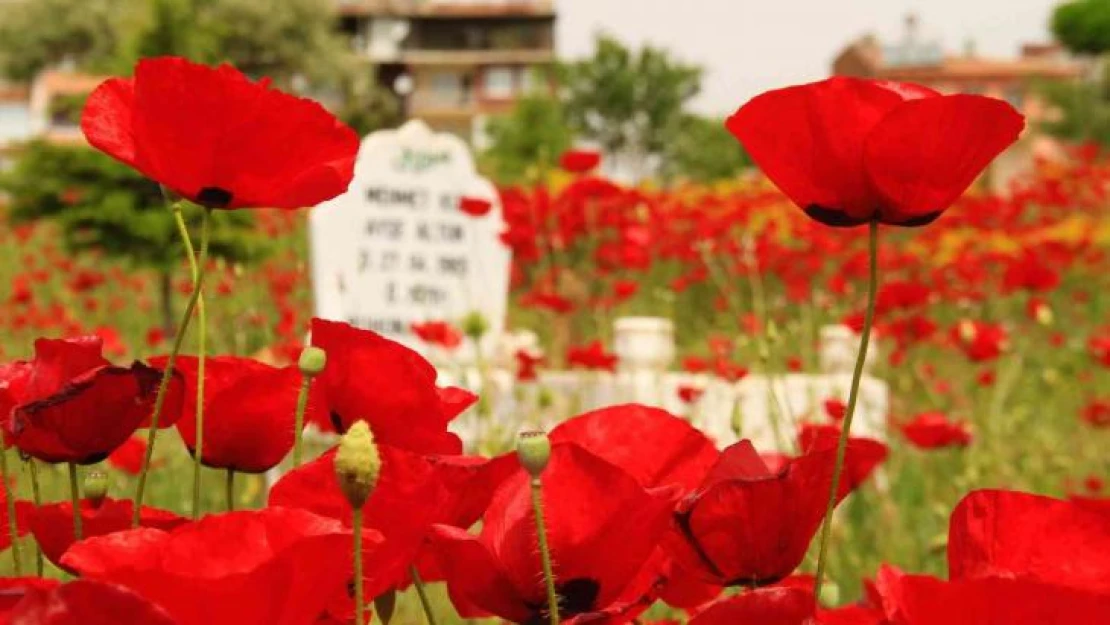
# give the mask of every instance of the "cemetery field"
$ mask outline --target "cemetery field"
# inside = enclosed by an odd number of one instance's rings
[[[1072,497],[1110,497],[1103,483],[1110,470],[1110,278],[1105,270],[1110,242],[1110,165],[1078,155],[1072,165],[1037,172],[1008,195],[969,194],[928,229],[881,228],[875,330],[878,352],[870,374],[889,386],[890,407],[885,434],[890,454],[875,478],[842,504],[834,529],[829,571],[844,600],[860,597],[861,582],[885,562],[911,571],[944,575],[948,516],[961,495],[978,488],[1003,488]],[[665,316],[673,321],[678,349],[670,368],[699,374],[701,382],[818,371],[820,328],[841,322],[857,329],[863,320],[867,274],[867,234],[865,229],[832,229],[812,222],[769,186],[751,182],[726,188],[628,189],[598,178],[561,174],[546,188],[501,190],[501,210],[474,219],[505,220],[498,243],[513,251],[506,327],[535,332],[544,355],[538,369],[612,369],[613,321],[622,316]],[[34,338],[95,332],[104,338],[106,356],[120,363],[168,352],[157,273],[93,254],[67,253],[57,226],[44,222],[0,227],[0,361],[29,357]],[[295,361],[313,314],[305,212],[256,211],[256,225],[273,249],[255,265],[214,263],[207,274],[208,353],[246,355],[279,365]],[[174,429],[160,437],[147,503],[180,511],[190,509],[189,458]],[[263,476],[242,475],[234,496],[238,507],[257,507],[266,500]],[[827,402],[826,409],[788,416],[791,428],[836,427],[837,402]],[[220,511],[226,505],[219,472],[207,468],[203,507]],[[192,285],[183,263],[169,283],[175,320]],[[64,467],[42,465],[45,499],[63,499]],[[108,467],[113,495],[130,496],[135,479],[116,462]],[[401,622],[419,622],[419,606],[410,590],[401,600]],[[463,319],[443,318],[432,304],[414,312],[425,321],[445,321],[461,332]],[[446,616],[452,609],[440,584],[432,584],[436,608]],[[696,413],[700,388],[690,388],[687,412]],[[469,292],[475,300],[498,297],[495,293]],[[196,337],[190,334],[183,351],[192,353]],[[635,446],[638,432],[626,432],[629,446]],[[454,341],[438,338],[440,354]],[[814,568],[813,553],[802,570]],[[667,614],[657,606],[648,617]]]

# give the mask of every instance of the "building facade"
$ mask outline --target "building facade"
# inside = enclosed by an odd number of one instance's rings
[[[404,116],[423,119],[433,128],[454,133],[480,144],[488,116],[507,112],[519,97],[536,89],[549,89],[548,71],[555,60],[554,31],[556,16],[553,0],[338,0],[341,26],[370,67],[376,67],[378,81],[400,99]]]

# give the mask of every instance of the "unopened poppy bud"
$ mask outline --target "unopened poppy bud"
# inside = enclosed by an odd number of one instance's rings
[[[830,580],[822,584],[820,591],[819,602],[822,606],[829,607],[834,607],[840,604],[840,590],[838,585],[834,582]]]
[[[470,338],[476,341],[486,334],[489,328],[489,324],[483,315],[477,311],[472,311],[462,320],[462,331]]]
[[[107,476],[104,472],[96,471],[91,471],[85,475],[83,485],[83,490],[85,498],[92,504],[94,508],[100,506],[107,494],[108,488],[108,480]]]
[[[327,356],[325,351],[318,347],[312,346],[308,346],[303,349],[299,358],[298,365],[301,372],[305,377],[314,377],[320,374],[325,368],[327,361]]]
[[[517,444],[517,454],[522,466],[534,478],[538,478],[542,473],[550,460],[551,450],[550,440],[546,433],[541,431],[533,431],[520,433]]]
[[[354,423],[340,440],[334,460],[335,469],[340,488],[354,509],[361,509],[377,484],[380,475],[381,461],[370,427],[366,422],[361,420]]]

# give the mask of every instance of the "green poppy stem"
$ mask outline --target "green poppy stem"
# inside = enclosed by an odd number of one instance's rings
[[[433,613],[431,604],[423,581],[415,565],[411,565],[409,570],[410,576],[415,587],[427,621],[428,625],[437,625],[435,617]]]
[[[83,538],[82,518],[80,504],[80,494],[78,484],[78,468],[75,463],[69,462],[68,467],[70,493],[73,513],[74,539],[78,541]]]
[[[226,507],[228,512],[234,511],[235,507],[235,487],[234,483],[235,473],[234,469],[228,468],[226,471],[226,479],[225,483],[226,489]]]
[[[364,614],[364,589],[362,547],[363,515],[362,509],[356,506],[353,510],[354,553],[353,551],[356,625],[366,625]]]
[[[3,483],[3,491],[6,498],[8,521],[8,531],[11,541],[11,550],[13,562],[13,570],[16,576],[22,576],[22,567],[18,537],[18,529],[15,499],[9,484],[9,475],[7,459],[7,450],[0,447],[0,479]]]
[[[533,512],[546,589],[548,604],[549,625],[559,625],[559,600],[556,592],[552,561],[548,543],[544,518],[541,481],[539,477],[532,477],[531,482],[531,496]]]
[[[302,461],[302,455],[304,420],[312,378],[308,376],[303,376],[298,395],[295,413],[294,445],[293,449],[292,462],[293,469],[299,467]]]
[[[200,257],[196,257],[181,211],[181,204],[174,204],[173,211],[176,225],[185,247],[194,278],[193,289],[176,331],[173,344],[167,360],[155,399],[147,442],[147,447],[137,484],[132,522],[132,527],[139,527],[146,484],[154,451],[156,436],[167,390],[182,343],[201,294],[202,269],[207,259],[208,245],[208,209],[203,213],[202,230],[202,241]]]
[[[199,518],[201,511],[201,484],[202,478],[201,467],[203,455],[204,423],[204,400],[206,349],[206,319],[203,292],[198,299],[197,309],[198,323],[197,384],[195,407],[195,421],[196,425],[193,470],[192,516],[194,520]]]
[[[851,426],[855,411],[874,318],[878,285],[878,221],[872,221],[869,226],[869,279],[866,310],[861,334],[860,345],[852,377],[848,401],[837,447],[834,467],[828,502],[821,529],[818,560],[814,585],[815,602],[820,595],[827,565],[827,551],[832,517],[836,504]]]
[[[41,493],[38,474],[37,464],[33,458],[28,457],[26,461],[28,467],[32,488],[32,498],[36,511],[42,504]],[[36,572],[37,576],[42,577],[44,572],[44,559],[41,547],[36,541],[35,546],[35,554]]]

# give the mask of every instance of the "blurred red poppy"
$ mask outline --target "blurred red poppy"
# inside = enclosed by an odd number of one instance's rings
[[[212,69],[175,56],[139,60],[133,78],[109,78],[89,96],[80,122],[88,143],[195,203],[212,208],[296,208],[313,206],[345,192],[352,178],[355,157],[359,147],[359,137],[318,104],[270,88],[268,79],[255,83],[227,64]]]
[[[450,324],[444,321],[428,321],[421,323],[411,323],[411,331],[426,344],[442,347],[446,349],[455,349],[462,343],[463,335],[460,331]]]
[[[550,462],[542,475],[548,541],[553,561],[562,622],[570,624],[623,615],[626,621],[629,613],[647,608],[640,601],[654,580],[637,574],[652,554],[666,526],[673,499],[664,491],[646,491],[632,476],[573,443],[554,444]],[[520,468],[497,489],[484,515],[481,533],[476,537],[457,527],[436,525],[433,536],[451,596],[464,617],[491,614],[516,623],[538,622],[546,610],[547,603],[530,502],[530,476]]]
[[[25,587],[20,600],[12,608],[5,623],[13,625],[118,625],[124,623],[128,625],[180,625],[168,613],[145,598],[122,586],[90,580],[75,580],[63,585],[53,585],[49,588]]]
[[[748,101],[727,122],[728,127],[772,182],[811,217],[827,225],[847,227],[877,221],[888,225],[919,226],[932,222],[956,200],[994,158],[1017,139],[1024,126],[1023,117],[1004,101],[964,94],[943,96],[932,90],[918,85],[835,76],[824,81],[769,91]]]
[[[680,562],[709,582],[729,586],[765,586],[785,578],[799,565],[825,514],[836,452],[834,446],[814,443],[815,448],[791,460],[776,473],[771,472],[749,441],[744,440],[726,449],[698,489],[678,504],[674,516],[673,528],[665,545]],[[854,489],[886,458],[887,448],[879,442],[854,438],[848,444],[843,476],[838,489],[838,502]]]
[[[1032,494],[999,490],[972,491],[962,499],[950,517],[948,548],[949,577],[953,580],[993,577],[1018,578],[1110,595],[1110,513],[1089,508],[1080,504]]]
[[[10,533],[10,521],[7,493],[7,489],[0,487],[0,551],[6,550],[11,546],[12,540]],[[18,536],[25,536],[30,530],[30,521],[34,508],[33,503],[16,499],[15,503],[16,523],[16,528]]]
[[[492,207],[492,203],[485,199],[466,196],[460,197],[459,206],[460,211],[467,215],[474,217],[482,217],[488,214]]]
[[[169,531],[141,528],[88,539],[72,545],[62,562],[85,578],[119,584],[139,593],[169,613],[181,625],[241,625],[245,623],[265,623],[273,625],[299,625],[312,622],[339,596],[346,596],[351,558],[352,535],[338,522],[302,510],[272,508],[212,515]]]
[[[294,442],[294,416],[301,378],[296,366],[277,368],[248,358],[222,356],[206,358],[203,465],[249,473],[265,472],[280,463],[291,450]],[[175,366],[185,380],[184,414],[177,424],[177,429],[191,454],[196,447],[196,414],[197,358],[193,356],[178,356]],[[157,357],[150,360],[158,366],[163,366],[166,358]]]
[[[414,351],[375,333],[342,323],[313,318],[311,328],[313,344],[327,352],[328,364],[315,383],[320,395],[319,405],[337,431],[344,432],[352,422],[364,419],[369,423],[378,442],[422,453],[461,453],[461,440],[447,429],[449,422],[476,401],[475,395],[460,389],[439,389],[436,385],[437,372],[430,363]]]
[[[32,361],[15,363],[6,368],[0,391],[0,404],[10,405],[10,415],[3,423],[6,439],[28,455],[50,463],[65,462],[89,464],[101,461],[130,437],[137,428],[147,425],[162,372],[138,362],[127,368],[110,365],[101,355],[102,340],[97,337],[81,337],[72,339],[38,339],[35,343],[35,356]],[[182,398],[180,378],[174,375],[165,400],[162,427],[171,425],[179,418]]]
[[[560,165],[563,170],[572,173],[587,173],[595,169],[599,166],[601,159],[601,155],[597,151],[580,149],[570,150],[563,153],[560,158]]]
[[[30,527],[44,555],[55,565],[62,566],[61,561],[63,555],[74,542],[73,507],[71,502],[59,502],[36,507],[30,515]],[[98,504],[83,499],[80,506],[84,538],[106,535],[132,528],[133,501],[106,498]],[[185,518],[169,511],[143,506],[140,518],[140,526],[169,531],[186,522]]]
[[[138,475],[141,470],[147,447],[147,442],[144,438],[133,435],[108,456],[107,461],[109,465],[125,473],[132,475]],[[152,461],[151,467],[159,466],[162,461]]]
[[[963,320],[951,327],[950,338],[965,354],[972,362],[982,362],[992,360],[999,357],[1009,346],[1009,338],[1006,329],[1001,325],[978,321]]]
[[[582,346],[570,346],[567,351],[567,361],[570,365],[592,370],[615,371],[619,358],[614,354],[607,351],[599,339]]]
[[[949,447],[963,447],[969,445],[972,439],[972,433],[967,423],[948,420],[948,416],[938,412],[925,412],[917,415],[909,421],[898,426],[903,434],[912,445],[920,449],[935,449]]]
[[[700,611],[689,621],[689,625],[738,625],[742,624],[777,625],[809,625],[813,622],[815,604],[812,593],[798,588],[772,587],[758,589],[738,595],[721,599],[709,605]]]
[[[1083,421],[1089,425],[1096,428],[1110,428],[1110,400],[1093,400],[1081,409],[1080,415]]]

